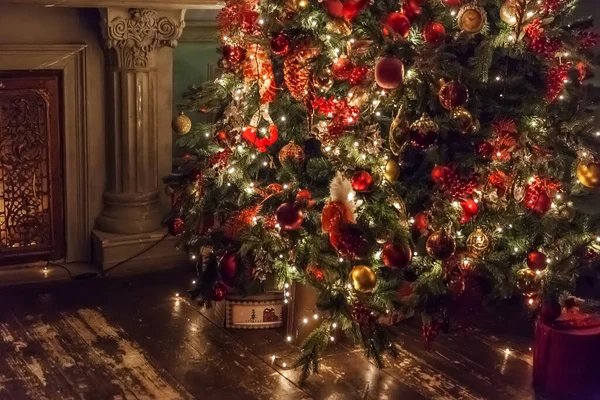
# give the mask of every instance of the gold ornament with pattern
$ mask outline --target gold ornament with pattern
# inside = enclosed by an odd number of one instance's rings
[[[501,20],[511,26],[515,26],[518,22],[518,11],[517,6],[510,1],[506,1],[500,8],[500,16]]]
[[[305,158],[305,153],[302,147],[296,144],[292,141],[291,141],[283,147],[279,152],[278,156],[279,160],[282,164],[287,160],[294,162],[299,164],[303,162]]]
[[[479,126],[478,122],[472,115],[469,111],[462,107],[458,107],[452,111],[451,116],[453,122],[457,130],[462,134],[473,134],[477,133]]]
[[[178,115],[173,118],[172,123],[172,128],[174,132],[181,136],[185,135],[191,131],[192,123],[189,117],[185,115],[183,111],[180,111]]]
[[[469,235],[466,242],[468,250],[473,256],[478,257],[485,255],[490,249],[491,244],[491,240],[490,235],[485,232],[480,226],[476,230]]]

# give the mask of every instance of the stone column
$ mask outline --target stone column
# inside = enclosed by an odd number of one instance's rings
[[[185,254],[175,249],[175,238],[169,236],[165,238],[166,229],[160,225],[167,211],[160,201],[161,177],[171,172],[172,148],[172,134],[170,126],[172,115],[172,53],[171,48],[175,47],[184,27],[184,10],[168,10],[160,11],[149,9],[108,8],[100,10],[102,30],[106,48],[107,68],[107,184],[103,199],[104,205],[103,211],[96,221],[96,229],[91,233],[94,263],[104,269],[127,260],[115,273],[181,264],[187,260]],[[89,178],[94,179],[92,170]]]
[[[157,53],[162,46],[175,47],[184,27],[184,11],[157,11],[149,9],[133,9],[109,8],[102,11],[102,29],[107,47],[108,71],[108,133],[107,161],[108,173],[107,190],[104,195],[104,210],[96,222],[97,229],[104,232],[128,234],[153,232],[159,229],[166,211],[160,203],[159,186],[159,168],[158,135],[171,135],[170,131],[159,131],[159,113],[172,112],[158,108],[158,79],[160,72],[157,67]]]

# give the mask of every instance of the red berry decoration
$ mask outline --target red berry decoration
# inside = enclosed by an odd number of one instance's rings
[[[375,67],[375,80],[378,86],[384,89],[394,89],[402,85],[404,76],[404,65],[402,61],[394,57],[383,57],[378,61]]]
[[[350,84],[353,86],[358,85],[358,84],[362,83],[367,76],[369,72],[369,68],[365,66],[355,66],[357,67],[353,67],[351,71],[348,79]]]
[[[225,296],[227,292],[227,287],[222,283],[216,283],[211,296],[211,300],[218,302],[224,300]]]
[[[363,191],[367,191],[371,188],[372,182],[372,177],[368,172],[364,171],[358,171],[352,176],[351,180],[352,188],[356,191],[362,192]]]
[[[444,185],[450,173],[450,168],[447,166],[440,165],[436,165],[433,169],[431,173],[431,177],[433,181],[436,185]]]
[[[400,12],[393,12],[387,16],[383,24],[383,34],[388,35],[397,34],[406,39],[410,31],[410,20],[404,13]]]
[[[285,56],[289,52],[290,48],[290,39],[286,34],[282,33],[278,33],[271,41],[271,48],[274,54],[281,56]]]
[[[177,217],[177,218],[172,219],[169,223],[169,225],[168,229],[170,234],[174,236],[178,236],[182,234],[183,234],[184,228],[184,222],[182,218]]]
[[[332,74],[335,79],[342,80],[348,80],[354,68],[349,58],[345,57],[340,57],[333,63],[331,68]]]
[[[439,100],[442,106],[447,109],[451,110],[458,107],[463,106],[467,102],[469,97],[469,93],[467,87],[461,83],[454,81],[450,81],[442,86],[439,92]]]
[[[244,48],[237,46],[223,45],[223,55],[226,60],[230,63],[236,65],[234,64],[239,64],[245,60],[246,55],[246,51]]]
[[[445,27],[441,23],[437,22],[429,22],[423,30],[423,37],[426,43],[433,46],[436,46],[440,44],[444,41],[446,34]]]
[[[237,253],[234,251],[230,251],[223,256],[219,263],[219,268],[222,281],[228,286],[234,286],[235,278],[237,274],[238,265],[237,258]]]
[[[384,265],[390,268],[397,269],[402,269],[408,266],[412,258],[412,253],[411,248],[407,244],[391,243],[387,243],[384,247],[382,254],[383,261]]]
[[[301,190],[297,193],[296,198],[296,202],[302,206],[306,208],[311,208],[313,207],[315,202],[312,198],[312,193],[308,190]]]
[[[281,229],[287,231],[297,230],[301,227],[303,220],[303,212],[301,208],[296,204],[292,202],[287,202],[280,205],[276,211],[276,215],[277,221]]]
[[[485,141],[478,144],[477,148],[476,153],[480,155],[481,155],[482,158],[487,159],[491,159],[493,155],[494,151],[494,146],[490,143]]]
[[[545,254],[538,251],[533,251],[528,254],[527,260],[527,264],[530,269],[534,271],[542,271],[546,268],[547,264],[547,257]]]
[[[418,213],[413,217],[414,222],[413,224],[413,228],[419,232],[423,232],[429,230],[430,226],[428,214],[424,211],[422,211]]]

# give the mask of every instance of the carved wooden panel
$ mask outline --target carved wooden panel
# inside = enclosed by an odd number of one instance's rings
[[[51,71],[37,72],[21,72],[0,72],[0,265],[44,260],[60,259],[64,254],[65,244],[64,234],[63,185],[60,116],[60,73]]]

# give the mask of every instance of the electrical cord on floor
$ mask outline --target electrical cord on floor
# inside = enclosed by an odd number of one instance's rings
[[[72,280],[79,280],[95,278],[101,275],[106,276],[110,272],[130,261],[146,253],[154,248],[166,239],[170,235],[167,233],[157,241],[150,246],[146,248],[140,252],[133,255],[119,262],[107,269],[101,272],[87,272],[77,275],[73,275],[69,269],[66,266],[50,261],[47,262],[46,267],[51,266],[58,267],[64,269]]]

